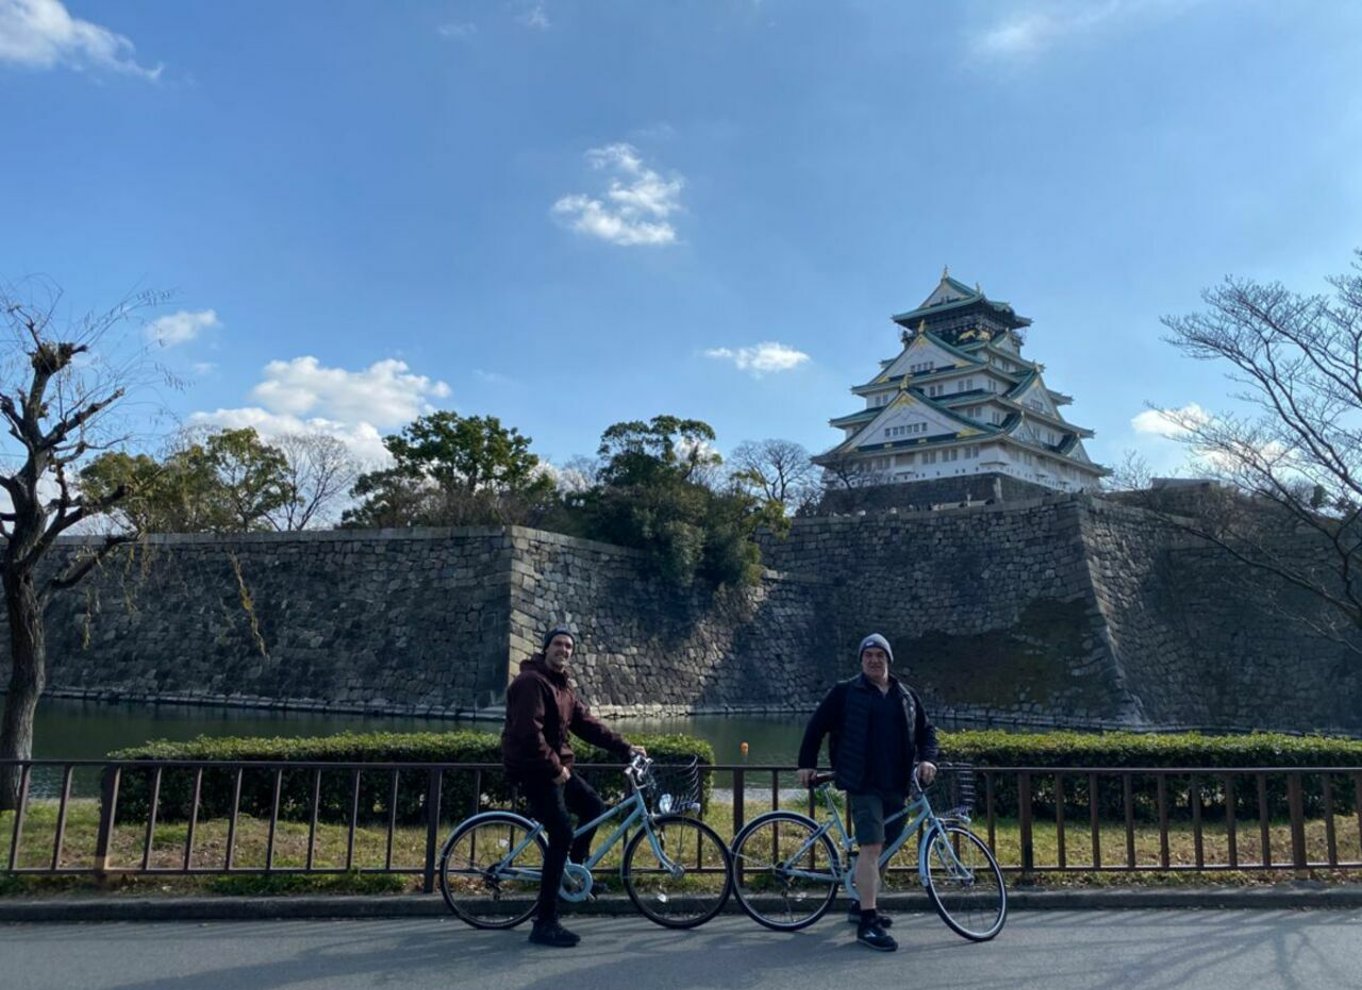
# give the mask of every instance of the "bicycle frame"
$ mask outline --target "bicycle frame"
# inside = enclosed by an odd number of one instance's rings
[[[597,843],[595,850],[583,864],[567,863],[559,896],[568,902],[579,902],[590,898],[592,873],[615,845],[627,836],[632,827],[641,826],[645,831],[654,854],[673,873],[680,869],[667,854],[659,842],[653,828],[653,815],[648,811],[643,792],[635,783],[631,794],[596,818],[574,830],[574,838],[623,814],[623,819],[605,839]],[[521,842],[507,852],[496,865],[496,870],[504,875],[536,881],[542,873],[539,869],[508,866],[544,832],[544,825],[529,817],[536,827],[527,832]]]
[[[834,845],[842,851],[845,861],[834,864],[834,868],[826,872],[799,870],[790,870],[791,875],[814,880],[830,879],[843,887],[848,897],[856,900],[856,893],[852,886],[855,872],[852,866],[855,844],[832,797],[832,785],[825,783],[817,788],[829,816],[790,859],[796,861],[824,835],[835,833]],[[925,827],[929,830],[940,828],[940,820],[935,814],[924,792],[920,791],[903,809],[888,817],[885,822],[886,828],[893,823],[911,816],[893,842],[885,844],[877,864],[882,870],[909,840]],[[925,864],[919,860],[918,872],[925,885]],[[966,824],[969,820],[962,816],[952,816]]]

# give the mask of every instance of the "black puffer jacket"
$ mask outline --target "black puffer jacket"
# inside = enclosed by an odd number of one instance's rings
[[[836,684],[821,702],[808,723],[799,752],[798,767],[816,768],[823,737],[829,737],[829,754],[838,787],[854,793],[863,789],[868,778],[868,737],[871,693],[880,690],[861,673],[854,677]],[[928,718],[920,697],[891,675],[890,691],[899,695],[906,730],[904,734],[907,750],[901,763],[905,773],[900,789],[906,794],[909,782],[907,775],[918,761],[936,762],[939,754],[935,728]]]

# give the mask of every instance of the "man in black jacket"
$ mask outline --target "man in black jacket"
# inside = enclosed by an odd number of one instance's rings
[[[870,634],[859,644],[861,674],[833,686],[808,722],[798,757],[800,783],[808,787],[814,774],[824,736],[829,736],[830,758],[838,786],[848,792],[858,853],[854,879],[860,896],[857,941],[879,951],[895,951],[898,943],[885,931],[890,919],[878,913],[876,905],[879,881],[878,860],[886,840],[885,819],[904,807],[915,762],[920,783],[925,787],[935,778],[938,753],[936,733],[917,694],[890,673],[893,656],[889,642],[879,634]],[[903,818],[893,826],[901,830]]]

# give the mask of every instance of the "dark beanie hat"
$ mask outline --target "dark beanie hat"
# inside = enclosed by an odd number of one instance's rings
[[[541,650],[546,650],[549,645],[556,636],[565,635],[572,639],[575,647],[575,634],[570,630],[564,626],[555,626],[546,633],[542,641]]]
[[[893,652],[888,641],[881,635],[876,632],[865,637],[861,642],[858,651],[858,660],[865,650],[871,647],[878,647],[886,653],[890,664],[894,662]]]

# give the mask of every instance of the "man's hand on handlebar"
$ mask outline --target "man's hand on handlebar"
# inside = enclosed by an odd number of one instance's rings
[[[566,766],[562,766],[559,773],[553,780],[552,783],[560,786],[565,785],[571,776],[571,770]]]
[[[935,778],[937,771],[936,765],[928,761],[924,761],[919,763],[916,770],[917,776],[920,786],[924,788],[931,785]]]
[[[646,747],[635,745],[631,745],[629,748],[629,755],[631,759],[638,757],[646,757],[647,755]]]
[[[813,778],[817,771],[811,768],[799,768],[797,771],[797,776],[800,786],[809,788],[812,784]]]

